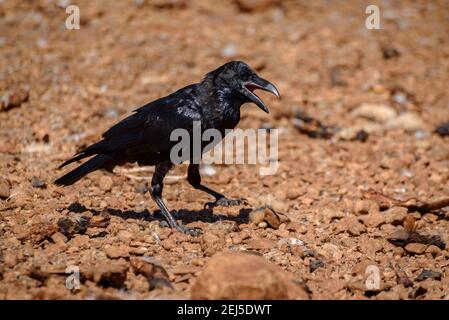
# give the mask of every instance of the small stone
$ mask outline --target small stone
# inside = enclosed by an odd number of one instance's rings
[[[404,256],[405,252],[405,250],[401,247],[394,247],[393,250],[393,256],[401,257]]]
[[[50,240],[53,234],[54,234],[58,231],[58,227],[56,224],[52,223],[37,223],[33,225],[30,228],[22,234],[17,235],[17,239],[22,240],[29,240],[34,244],[39,244],[43,241],[46,240]]]
[[[383,249],[383,245],[382,241],[373,238],[361,237],[358,241],[358,247],[360,248],[360,252],[367,256],[368,258],[373,259],[375,258],[375,253]]]
[[[264,221],[265,214],[264,211],[260,210],[254,210],[249,213],[249,221],[254,224],[258,225],[260,223]]]
[[[249,216],[249,220],[253,223],[257,225],[265,221],[271,228],[278,229],[282,223],[290,221],[290,219],[285,215],[279,212],[275,211],[272,207],[268,206],[264,206],[254,210],[250,212]]]
[[[199,271],[199,268],[195,266],[185,265],[178,265],[170,270],[173,274],[177,275],[184,274],[194,274]]]
[[[286,226],[286,230],[296,232],[302,234],[308,233],[307,232],[307,226],[303,224],[296,222],[289,222]]]
[[[111,177],[109,176],[102,176],[99,181],[99,186],[101,190],[107,192],[105,191],[110,191],[113,185],[113,181]]]
[[[237,55],[237,49],[235,44],[232,43],[227,45],[223,48],[221,55],[225,58],[231,58]]]
[[[264,214],[265,220],[271,228],[278,229],[281,223],[286,221],[288,219],[286,216],[281,214],[277,212],[272,208],[267,206],[264,210]]]
[[[404,207],[393,207],[383,212],[382,214],[384,214],[386,218],[386,223],[390,223],[394,225],[402,225],[403,222],[408,213],[408,209]]]
[[[301,190],[298,188],[294,188],[294,187],[287,190],[286,196],[288,200],[294,200],[301,196],[302,194]]]
[[[68,237],[72,237],[76,234],[84,234],[86,231],[88,227],[89,223],[89,218],[83,216],[81,217],[73,218],[69,217],[61,218],[59,219],[57,224],[61,233]]]
[[[341,259],[343,257],[343,253],[340,246],[336,245],[332,243],[324,243],[321,248],[320,247],[317,251],[317,256],[322,257],[327,261],[332,261],[336,263],[338,263]]]
[[[435,131],[436,131],[437,134],[443,137],[448,136],[449,136],[449,122],[445,122],[437,127]]]
[[[10,195],[10,185],[9,181],[4,178],[0,176],[0,199],[7,199]]]
[[[386,60],[398,57],[400,56],[400,52],[397,49],[390,45],[386,46],[385,45],[382,49],[383,58]]]
[[[92,217],[89,222],[89,227],[98,228],[105,228],[109,225],[110,221],[110,214],[106,211],[104,211],[99,214]]]
[[[290,249],[290,251],[293,256],[297,256],[301,258],[305,258],[305,257],[309,256],[304,247],[298,246],[291,246]]]
[[[103,261],[94,266],[84,269],[83,275],[85,275],[86,279],[91,280],[103,287],[114,287],[119,288],[123,286],[126,280],[127,272],[129,268],[128,264],[120,261],[114,262],[107,260],[108,261]]]
[[[321,214],[322,214],[325,221],[329,222],[333,220],[337,220],[345,217],[345,213],[342,211],[334,209],[328,208],[324,208],[321,210]]]
[[[44,181],[36,177],[34,177],[31,179],[31,183],[33,187],[38,188],[44,188],[46,185]]]
[[[359,200],[361,201],[357,201],[354,205],[354,213],[360,215],[364,215],[372,213],[376,213],[380,211],[379,206],[375,201],[369,200]]]
[[[201,273],[197,278],[191,290],[191,298],[194,299],[224,300],[222,299],[243,300],[267,300],[274,299],[279,300],[304,299],[308,299],[308,295],[302,287],[292,281],[292,277],[285,271],[262,257],[246,253],[230,252],[218,254],[210,259],[206,264]]]
[[[264,238],[259,238],[257,239],[253,239],[247,242],[247,245],[249,249],[258,250],[270,250],[276,247],[276,245],[274,241]]]
[[[396,275],[396,279],[397,283],[402,285],[407,288],[408,288],[413,286],[413,282],[407,275],[403,270],[398,269],[398,270],[395,271]]]
[[[441,280],[442,274],[441,272],[437,272],[430,270],[424,269],[421,273],[416,279],[416,281],[422,281],[428,279]]]
[[[104,248],[106,254],[109,258],[113,259],[117,259],[123,257],[128,257],[129,255],[129,249],[127,246],[121,245],[106,245]]]
[[[169,238],[162,240],[161,243],[162,247],[166,250],[170,251],[177,247],[177,243],[175,239],[173,237],[169,237]]]
[[[51,236],[52,240],[56,243],[63,243],[67,242],[68,239],[67,238],[64,234],[60,232],[57,232]]]
[[[88,237],[93,238],[99,237],[103,237],[107,235],[108,235],[108,233],[105,229],[101,228],[93,227],[89,227],[86,231],[85,233]]]
[[[336,230],[334,230],[338,233],[342,232],[346,232],[353,236],[357,236],[361,234],[362,233],[366,232],[366,227],[361,224],[355,217],[351,216],[341,219],[336,225]]]
[[[285,201],[282,201],[275,199],[273,200],[272,201],[271,206],[272,210],[276,212],[276,213],[287,212],[288,212],[289,207],[289,203]],[[270,224],[268,221],[267,222]]]
[[[135,189],[136,192],[141,194],[145,194],[146,193],[150,190],[148,186],[149,185],[143,184],[139,184]]]
[[[206,256],[211,256],[217,252],[223,249],[225,243],[224,239],[219,237],[213,233],[210,232],[206,232],[201,238],[200,242],[201,248]]]
[[[212,165],[208,164],[201,164],[199,170],[201,175],[209,176],[213,176],[215,175],[217,171]]]
[[[234,221],[227,221],[223,220],[212,224],[209,226],[209,230],[217,234],[217,235],[228,234],[232,232],[238,232],[239,228],[238,224]]]
[[[267,228],[268,224],[264,221],[263,221],[259,223],[258,226],[260,228]]]
[[[286,229],[284,228],[280,228],[276,230],[273,233],[277,236],[281,238],[286,238],[288,237],[290,232]]]
[[[426,251],[427,247],[427,245],[420,243],[410,243],[405,246],[405,250],[407,253],[414,254],[422,254]]]
[[[364,103],[352,111],[352,115],[356,117],[362,117],[379,122],[383,123],[395,118],[397,114],[395,109],[387,105],[382,104]]]
[[[17,256],[16,252],[11,250],[8,250],[4,252],[3,257],[3,262],[5,266],[9,268],[13,268],[17,263]]]
[[[21,106],[21,104],[27,101],[28,101],[29,95],[29,90],[20,88],[12,88],[12,89],[4,93],[0,98],[0,111],[7,111],[14,108]]]
[[[121,241],[127,244],[131,243],[130,242],[133,238],[133,234],[131,232],[124,230],[120,230],[117,234],[117,236],[120,240]]]
[[[387,126],[391,128],[400,128],[410,132],[412,132],[425,129],[425,125],[423,121],[417,114],[410,112],[407,112],[403,113],[397,117],[388,121]]]
[[[377,212],[373,213],[371,213],[367,215],[363,216],[362,215],[359,219],[363,222],[365,226],[372,228],[375,228],[385,223],[386,219],[386,217],[383,213]]]
[[[325,265],[323,261],[319,260],[312,260],[311,262],[310,260],[309,268],[310,272],[312,272],[319,268],[325,267],[323,266]]]
[[[426,249],[426,253],[430,253],[433,257],[437,257],[437,256],[441,255],[441,249],[438,247],[434,245],[428,245],[430,246]]]

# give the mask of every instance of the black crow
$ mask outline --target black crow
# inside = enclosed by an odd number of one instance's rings
[[[268,113],[268,109],[260,98],[254,94],[254,90],[261,89],[280,97],[279,92],[273,84],[257,75],[246,63],[239,61],[232,61],[208,73],[201,82],[187,86],[167,96],[149,103],[135,110],[133,114],[116,124],[102,135],[103,139],[89,146],[61,165],[61,168],[73,162],[92,156],[93,157],[55,181],[57,185],[71,185],[89,173],[99,169],[106,169],[111,170],[114,166],[129,162],[136,162],[140,165],[155,165],[155,171],[152,178],[150,192],[153,199],[157,204],[168,223],[171,227],[188,234],[195,235],[199,232],[177,223],[166,206],[162,199],[163,180],[165,176],[175,163],[171,160],[170,153],[171,149],[177,142],[170,139],[171,133],[176,129],[183,129],[192,134],[194,122],[199,121],[202,133],[207,129],[218,129],[224,135],[226,129],[232,129],[236,127],[240,119],[240,108],[244,103],[251,102],[255,103],[259,108]],[[242,199],[234,200],[228,199],[223,195],[201,184],[198,162],[190,162],[187,180],[194,188],[206,192],[215,198],[215,202],[208,204],[213,205],[237,205],[242,203]],[[201,153],[205,144],[201,142]]]

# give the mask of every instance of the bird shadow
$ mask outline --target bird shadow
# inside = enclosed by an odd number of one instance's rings
[[[199,221],[209,223],[213,223],[219,221],[233,221],[239,224],[245,224],[249,222],[249,214],[252,210],[249,208],[241,208],[236,216],[220,214],[214,214],[213,209],[192,210],[184,209],[170,211],[176,220],[181,220],[184,225],[192,222]],[[110,215],[116,216],[124,220],[131,219],[143,220],[151,222],[152,221],[166,221],[160,210],[156,210],[151,213],[146,209],[139,212],[132,210],[128,210],[124,211],[119,209],[109,208],[102,210],[98,210],[94,208],[89,208],[77,202],[74,202],[67,207],[68,210],[75,213],[82,213],[88,211],[95,215],[99,214],[106,211]]]

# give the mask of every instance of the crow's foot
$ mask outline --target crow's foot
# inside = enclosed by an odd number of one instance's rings
[[[243,198],[235,199],[230,199],[223,197],[218,199],[214,202],[209,202],[205,204],[205,208],[210,209],[211,209],[217,206],[222,206],[226,207],[233,206],[244,205],[248,204],[247,200]]]
[[[178,225],[176,228],[178,231],[183,233],[187,235],[190,235],[195,237],[199,236],[202,232],[201,233],[201,229],[195,228],[190,228],[184,225]]]

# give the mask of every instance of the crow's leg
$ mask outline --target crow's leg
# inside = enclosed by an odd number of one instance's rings
[[[187,179],[190,184],[196,189],[203,191],[215,197],[215,202],[209,202],[205,204],[205,208],[212,208],[216,206],[232,206],[236,205],[247,204],[247,200],[243,198],[239,199],[227,199],[224,195],[217,192],[201,184],[201,177],[199,171],[199,164],[190,164],[188,168],[188,175]]]
[[[173,165],[171,162],[167,161],[156,165],[154,174],[152,178],[150,192],[152,198],[156,203],[167,221],[171,228],[174,228],[183,233],[195,236],[199,234],[199,230],[189,228],[183,225],[179,225],[173,217],[165,204],[162,199],[163,181],[164,178]]]

